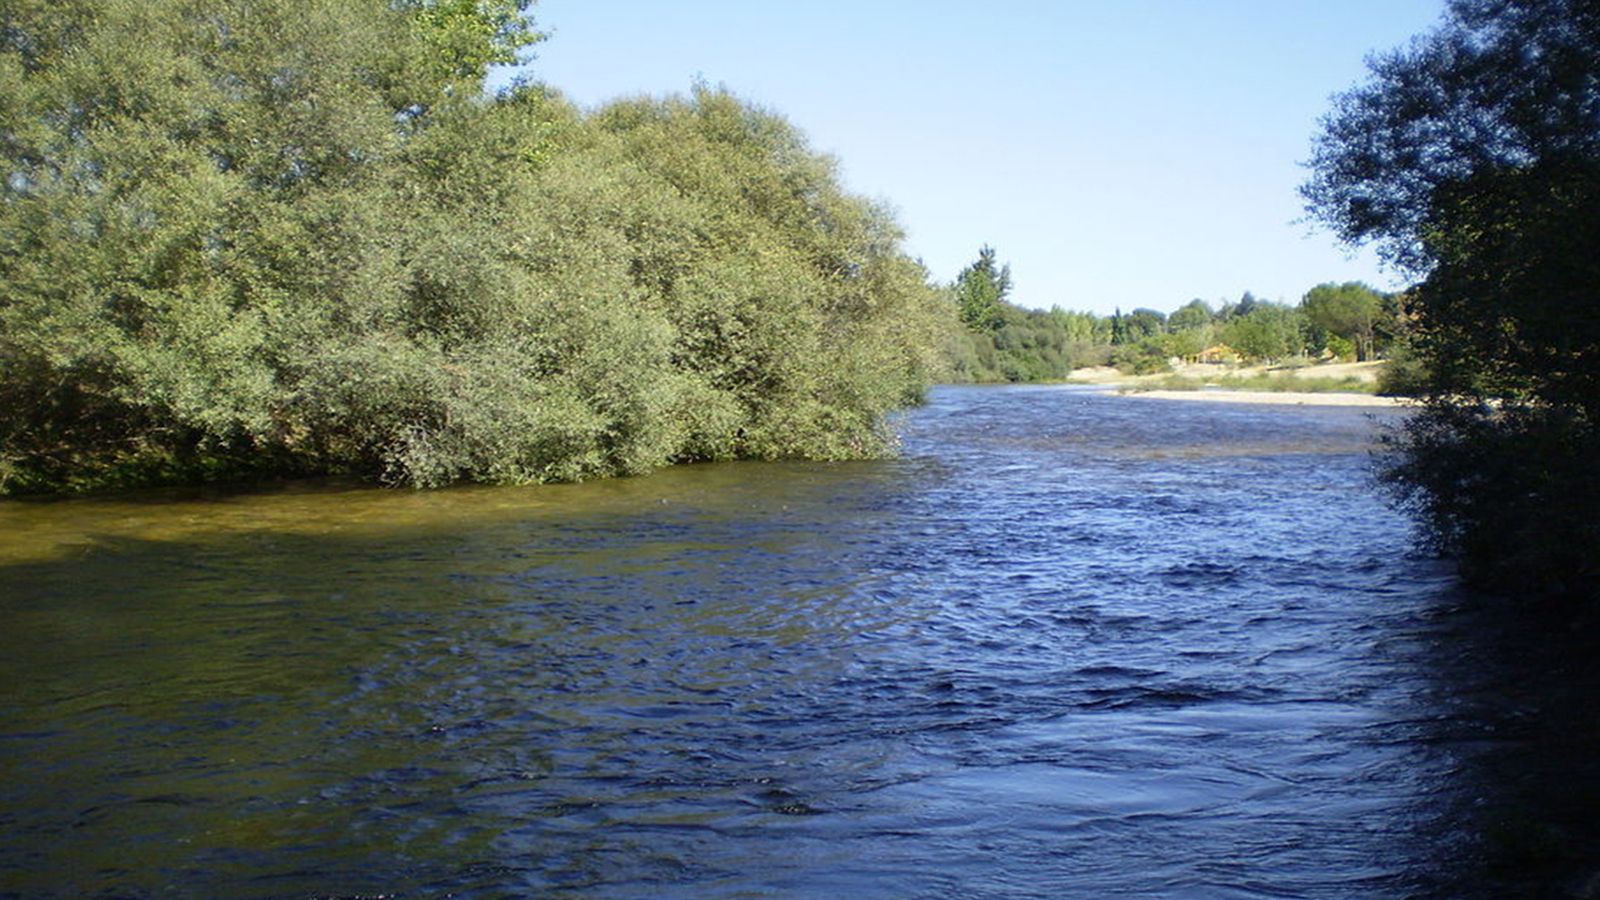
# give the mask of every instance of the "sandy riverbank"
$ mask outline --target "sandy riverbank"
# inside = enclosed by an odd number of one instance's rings
[[[1137,398],[1258,404],[1343,406],[1354,407],[1393,407],[1406,405],[1409,401],[1399,398],[1357,393],[1221,390],[1129,390],[1122,392],[1125,396]]]
[[[1102,385],[1120,390],[1129,397],[1260,404],[1377,407],[1394,407],[1409,404],[1408,400],[1357,392],[1253,390],[1229,388],[1229,382],[1264,377],[1292,381],[1298,379],[1351,379],[1366,383],[1375,382],[1385,363],[1381,362],[1338,363],[1280,369],[1264,366],[1233,367],[1199,364],[1181,366],[1170,372],[1156,375],[1130,376],[1107,366],[1075,370],[1070,377],[1071,382]],[[1186,379],[1205,382],[1208,387],[1198,390],[1163,389],[1159,385],[1175,376]]]

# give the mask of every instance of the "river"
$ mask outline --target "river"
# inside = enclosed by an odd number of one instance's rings
[[[1594,776],[1585,701],[1552,699],[1543,680],[1511,674],[1549,648],[1496,630],[1441,563],[1410,551],[1409,524],[1371,486],[1373,435],[1402,412],[1162,401],[1063,387],[944,388],[902,419],[903,455],[884,462],[699,465],[595,484],[408,492],[329,483],[0,504],[0,831],[0,895],[43,896],[1055,896],[1344,897],[1497,894],[1509,888],[1570,886],[1583,808],[1535,789],[1560,773]]]

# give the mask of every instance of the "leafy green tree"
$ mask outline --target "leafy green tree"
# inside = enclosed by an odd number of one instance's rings
[[[1051,309],[1050,315],[1065,332],[1066,340],[1074,344],[1086,346],[1111,344],[1111,323],[1109,318],[1098,316],[1091,312],[1067,311],[1058,306]]]
[[[1301,308],[1309,321],[1318,327],[1352,343],[1358,361],[1375,359],[1375,342],[1385,328],[1385,296],[1360,282],[1348,282],[1343,284],[1325,283],[1312,288],[1303,298]]]
[[[1122,322],[1126,341],[1137,341],[1156,336],[1166,332],[1166,315],[1156,310],[1147,308],[1137,308],[1122,318]]]
[[[13,127],[0,149],[6,179],[0,211],[0,274],[8,288],[0,303],[0,382],[10,413],[3,425],[6,466],[20,483],[63,484],[101,467],[155,477],[205,458],[212,465],[305,450],[289,409],[297,390],[277,377],[285,369],[304,372],[305,354],[327,333],[392,304],[405,281],[402,262],[386,237],[396,205],[387,177],[406,128],[397,117],[407,108],[438,103],[438,87],[414,69],[406,21],[378,3],[317,2],[218,6],[216,18],[191,15],[185,3],[108,1],[103,3],[11,6],[0,51],[0,96]],[[343,36],[354,33],[371,37],[351,47]],[[341,299],[337,305],[307,303],[311,297]]]
[[[1209,325],[1215,319],[1215,313],[1207,303],[1199,299],[1194,299],[1173,312],[1167,319],[1167,327],[1174,332],[1180,332],[1195,329],[1199,329]]]
[[[0,492],[55,490],[255,475],[350,473],[398,484],[597,478],[690,459],[874,456],[891,446],[883,414],[915,399],[936,370],[939,340],[956,322],[921,268],[899,251],[900,231],[884,210],[841,189],[833,165],[783,119],[721,92],[617,103],[585,116],[537,84],[486,98],[480,78],[488,65],[512,58],[536,36],[521,3],[364,0],[71,0],[0,5]]]
[[[1201,325],[1173,331],[1161,336],[1160,343],[1166,355],[1192,361],[1198,358],[1207,347],[1211,346],[1213,337],[1211,325]]]
[[[1246,316],[1253,312],[1262,301],[1255,297],[1252,292],[1245,290],[1237,302],[1224,302],[1217,312],[1216,319],[1225,321]]]
[[[527,48],[547,37],[534,28],[532,21],[526,14],[534,0],[395,0],[395,7],[409,12],[427,58],[439,77],[449,80],[461,80],[475,87],[484,78],[490,65],[514,64],[522,60]]]
[[[1170,370],[1169,355],[1160,336],[1149,336],[1139,340],[1116,345],[1111,355],[1111,362],[1120,371],[1126,374],[1137,375],[1154,374]]]
[[[959,274],[954,288],[961,321],[974,331],[993,332],[1003,325],[1002,305],[1010,291],[1011,283],[1010,266],[997,267],[995,250],[987,245],[980,249],[979,258]]]
[[[976,332],[963,329],[963,340],[951,345],[951,374],[958,381],[987,382],[1034,382],[1063,380],[1074,368],[1105,363],[1108,348],[1094,342],[1095,317],[1090,314],[1065,314],[1058,309],[1047,312],[1021,308],[1008,303],[1001,307],[1002,326],[994,332]],[[1070,324],[1079,326],[1075,333]]]
[[[1116,347],[1129,342],[1129,334],[1126,325],[1126,320],[1121,311],[1120,306],[1114,310],[1110,320],[1111,344]]]
[[[1251,304],[1251,310],[1248,314],[1231,319],[1221,330],[1222,341],[1232,347],[1247,358],[1270,361],[1301,354],[1304,348],[1302,329],[1304,319],[1298,310],[1278,304],[1257,301]]]
[[[1600,126],[1600,11],[1588,0],[1451,0],[1445,24],[1405,48],[1372,58],[1369,82],[1338,97],[1314,144],[1312,177],[1302,189],[1310,210],[1348,242],[1375,241],[1393,263],[1423,278],[1408,303],[1410,341],[1428,374],[1428,406],[1399,439],[1388,478],[1425,518],[1442,548],[1460,552],[1467,572],[1485,583],[1595,593],[1600,555],[1600,478],[1592,462],[1600,456],[1600,314]]]

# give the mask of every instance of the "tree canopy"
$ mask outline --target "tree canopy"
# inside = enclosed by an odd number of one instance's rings
[[[1011,286],[1010,265],[996,266],[996,251],[991,247],[985,246],[980,249],[979,258],[967,267],[958,275],[955,286],[955,293],[961,321],[971,330],[983,332],[994,332],[1004,323],[1002,311]]]
[[[1302,307],[1311,323],[1348,341],[1354,346],[1357,359],[1363,361],[1373,358],[1376,338],[1384,311],[1384,296],[1361,282],[1347,282],[1342,284],[1325,283],[1312,288],[1303,298]]]
[[[1591,512],[1600,502],[1596,424],[1600,411],[1600,8],[1587,0],[1451,0],[1444,25],[1405,48],[1372,58],[1370,82],[1338,97],[1313,146],[1313,175],[1303,190],[1311,211],[1349,242],[1375,241],[1392,262],[1423,278],[1407,301],[1412,342],[1429,373],[1430,408],[1404,437],[1391,478],[1427,517],[1444,547],[1461,552],[1473,572],[1500,584],[1595,585],[1600,537]]]
[[[1200,329],[1210,324],[1215,317],[1215,313],[1209,304],[1200,299],[1196,298],[1173,312],[1167,319],[1167,326],[1174,331],[1183,331]]]
[[[347,473],[404,484],[541,481],[637,472],[673,461],[738,457],[857,457],[885,451],[884,412],[914,399],[930,378],[946,312],[922,268],[899,251],[900,230],[880,207],[844,192],[833,167],[786,120],[721,91],[698,89],[689,97],[618,102],[584,115],[538,84],[487,98],[481,76],[538,38],[520,0],[65,0],[0,6],[0,491],[53,490],[258,474]]]

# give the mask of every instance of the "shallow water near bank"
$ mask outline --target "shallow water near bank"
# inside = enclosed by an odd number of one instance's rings
[[[1592,739],[1580,710],[1540,692],[1506,639],[1488,640],[1445,565],[1409,552],[1409,527],[1370,486],[1373,435],[1403,412],[1171,402],[1060,388],[942,388],[903,419],[904,455],[888,462],[701,465],[595,484],[414,493],[325,484],[0,504],[0,611],[0,894],[245,896],[586,894],[600,896],[1376,896],[1493,894],[1523,884],[1561,885],[1591,836],[1571,832],[1581,810],[1547,810],[1507,772],[1567,773]],[[1488,819],[1510,821],[1512,848],[1497,858]]]

